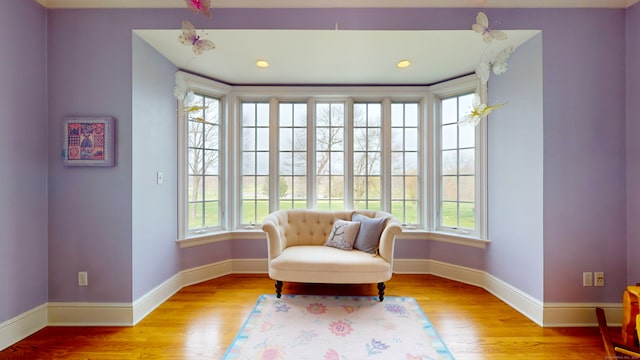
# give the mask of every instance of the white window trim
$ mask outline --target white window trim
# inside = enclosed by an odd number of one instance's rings
[[[178,181],[179,215],[179,232],[177,241],[181,248],[235,239],[265,239],[258,223],[254,228],[242,228],[240,214],[241,187],[235,182],[228,179],[241,177],[240,158],[241,143],[230,139],[239,139],[241,123],[237,120],[242,101],[297,101],[306,102],[308,107],[308,135],[314,132],[315,103],[319,101],[346,101],[347,110],[354,101],[380,101],[384,104],[393,101],[418,101],[422,107],[419,119],[420,137],[431,141],[421,142],[419,147],[420,177],[422,185],[419,189],[421,228],[406,227],[400,239],[433,240],[480,248],[485,248],[487,242],[487,205],[486,201],[487,181],[486,121],[481,121],[476,135],[478,167],[476,189],[477,207],[481,209],[476,216],[477,234],[436,231],[437,198],[435,162],[439,156],[436,141],[439,133],[436,129],[437,109],[436,105],[439,98],[456,95],[466,91],[481,89],[481,97],[486,100],[486,87],[481,87],[475,74],[432,86],[380,87],[305,87],[301,97],[300,87],[290,86],[263,87],[259,86],[232,86],[179,71],[190,89],[208,95],[221,98],[223,119],[221,143],[234,145],[221,158],[221,185],[223,189],[220,200],[222,212],[221,222],[223,229],[219,231],[195,236],[184,236],[186,216],[186,150],[186,122],[180,118],[178,131],[179,177]],[[314,136],[308,136],[308,151],[312,156],[308,163],[308,174],[315,174],[315,146],[312,142]],[[308,206],[315,206],[315,181],[313,175],[308,183]],[[270,123],[273,128],[277,128],[278,107],[272,107]],[[270,170],[277,170],[277,152],[272,152],[270,161],[274,164]],[[383,168],[382,182],[389,182],[389,171]],[[381,200],[383,206],[389,206],[390,200],[384,195]],[[274,199],[270,199],[270,212],[275,208]],[[382,130],[383,136],[390,136],[389,130]],[[383,156],[389,156],[387,149],[383,149]],[[277,191],[275,184],[271,184],[271,191]],[[345,198],[352,197],[346,188]]]
[[[188,233],[187,226],[187,201],[188,195],[186,190],[188,181],[187,176],[188,153],[187,148],[187,114],[183,112],[177,111],[178,125],[178,202],[178,241],[182,241],[188,239],[195,239],[206,238],[224,231],[223,229],[228,229],[227,214],[226,210],[229,203],[224,191],[220,192],[219,206],[221,212],[220,216],[221,222],[220,227],[208,232],[193,234]],[[179,71],[176,76],[185,81],[188,89],[198,93],[221,99],[221,109],[222,117],[220,127],[220,133],[219,146],[221,150],[225,148],[226,139],[228,139],[226,121],[228,114],[226,114],[225,98],[231,91],[231,87],[225,84],[210,80],[207,80],[191,74]],[[226,171],[227,157],[225,153],[225,156],[220,156],[220,186],[223,190],[226,186]],[[177,104],[178,109],[183,105]]]
[[[440,158],[439,147],[440,136],[438,121],[440,117],[439,100],[445,98],[468,92],[478,91],[483,102],[486,102],[487,92],[486,85],[482,86],[476,76],[467,76],[442,83],[431,87],[432,99],[430,103],[432,107],[429,112],[432,117],[429,122],[431,130],[431,138],[433,154],[429,155],[435,166],[425,166],[428,170],[433,172],[429,177],[432,183],[431,192],[432,199],[427,203],[431,211],[429,222],[431,231],[435,233],[452,234],[458,233],[461,237],[479,239],[487,239],[487,171],[487,131],[486,118],[477,125],[475,140],[476,175],[476,208],[481,210],[476,212],[476,230],[471,232],[466,230],[448,231],[443,231],[437,227],[439,222],[438,211],[440,200],[438,189],[439,166]]]

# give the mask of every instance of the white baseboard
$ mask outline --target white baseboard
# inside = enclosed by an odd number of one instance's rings
[[[181,280],[181,274],[179,273],[162,283],[140,298],[133,302],[132,312],[133,326],[143,319],[160,305],[166,301],[183,287]]]
[[[394,272],[401,274],[405,273],[418,274],[430,274],[476,286],[483,288],[537,324],[544,327],[592,327],[598,325],[594,307],[604,307],[609,326],[620,326],[623,312],[622,303],[545,303],[516,288],[509,284],[484,271],[432,260],[395,259],[394,264]]]
[[[36,332],[48,325],[47,320],[47,304],[42,304],[0,324],[0,351]]]
[[[104,303],[82,302],[50,302],[48,305],[48,325],[55,326],[133,326],[133,305],[130,303]]]
[[[0,350],[5,348],[48,325],[55,326],[132,326],[140,321],[178,291],[184,287],[233,273],[267,273],[267,259],[233,259],[181,271],[132,303],[105,303],[51,302],[37,307],[0,324]],[[484,271],[432,260],[396,259],[394,263],[394,272],[400,274],[430,274],[483,288],[539,325],[545,327],[572,327],[597,326],[594,308],[601,307],[605,309],[608,321],[611,326],[619,326],[622,318],[622,303],[544,303]]]

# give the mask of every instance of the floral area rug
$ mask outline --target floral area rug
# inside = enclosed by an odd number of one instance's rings
[[[255,307],[225,354],[223,360],[240,359],[267,359],[271,360],[290,359],[348,360],[371,359],[416,360],[435,360],[454,359],[450,351],[435,330],[414,298],[387,296],[382,303],[375,297],[284,295],[279,299],[272,295],[260,295]]]

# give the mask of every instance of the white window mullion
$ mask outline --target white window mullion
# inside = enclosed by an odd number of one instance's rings
[[[353,209],[353,189],[354,183],[353,181],[354,167],[353,138],[354,132],[353,125],[354,127],[354,113],[353,115],[354,108],[352,99],[348,99],[345,101],[344,144],[344,209]]]
[[[183,237],[187,234],[188,222],[187,212],[188,200],[188,192],[187,188],[188,176],[188,156],[187,141],[188,139],[187,114],[181,111],[178,114],[178,193],[178,198],[182,200],[179,204],[178,209],[178,215],[179,219],[178,224],[179,238]],[[177,103],[177,108],[181,107],[181,101]]]
[[[236,140],[241,138],[241,122],[239,109],[240,105],[238,98],[233,94],[229,94],[227,107],[229,117],[227,134],[228,144],[234,144],[228,147],[231,153],[228,156],[228,167],[227,176],[228,191],[223,195],[229,200],[226,208],[229,215],[227,218],[227,229],[234,229],[239,227],[241,218],[240,214],[241,208],[241,184],[231,179],[241,179],[241,142]]]
[[[488,239],[487,225],[488,203],[487,199],[488,189],[487,173],[488,167],[487,145],[488,131],[487,120],[479,122],[480,129],[476,133],[476,227],[478,232],[477,236],[482,239]],[[483,103],[487,103],[487,84],[479,85],[481,99],[484,99]]]
[[[316,207],[317,202],[316,181],[316,115],[315,106],[316,104],[314,99],[309,99],[307,102],[307,174],[307,207],[312,209]]]
[[[381,134],[382,138],[381,155],[382,159],[381,164],[381,190],[381,209],[388,212],[391,212],[391,100],[388,98],[384,98],[382,104]]]
[[[269,153],[270,151],[269,158],[269,211],[271,212],[279,208],[279,184],[280,180],[279,171],[279,123],[278,116],[279,112],[278,105],[278,99],[272,97],[269,102],[269,122],[270,126],[269,131]]]
[[[437,171],[434,170],[440,166],[440,160],[437,156],[440,145],[438,134],[436,130],[439,113],[438,98],[432,94],[429,94],[423,99],[421,115],[422,118],[419,124],[419,130],[421,134],[421,139],[428,139],[421,144],[420,154],[422,157],[420,161],[421,165],[421,178],[425,180],[420,188],[422,195],[424,213],[421,219],[426,230],[434,230],[439,213],[437,190],[436,182]]]

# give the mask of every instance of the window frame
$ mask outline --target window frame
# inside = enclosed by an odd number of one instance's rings
[[[315,144],[315,121],[316,103],[331,102],[345,102],[345,158],[353,158],[353,103],[381,102],[382,106],[382,149],[381,188],[387,189],[381,196],[381,209],[390,212],[391,200],[391,147],[391,104],[395,102],[413,102],[418,103],[418,199],[419,224],[406,224],[405,231],[400,237],[436,240],[483,248],[488,242],[486,238],[486,187],[486,138],[487,134],[486,121],[481,121],[476,130],[476,208],[476,232],[449,231],[440,227],[438,223],[439,185],[439,131],[438,127],[439,99],[480,90],[481,99],[486,99],[486,87],[481,87],[476,75],[470,75],[431,86],[328,87],[298,86],[232,86],[179,71],[190,90],[220,98],[222,110],[221,129],[221,149],[226,149],[221,155],[221,217],[222,228],[206,234],[188,235],[184,233],[184,222],[185,186],[185,172],[184,156],[185,138],[183,126],[179,126],[179,213],[179,227],[178,242],[184,247],[237,238],[248,239],[260,239],[264,237],[259,225],[249,226],[242,224],[241,211],[242,189],[237,182],[229,179],[240,179],[242,175],[242,130],[241,107],[243,101],[269,102],[270,149],[269,162],[269,212],[276,210],[279,203],[279,103],[307,103],[307,208],[317,207],[315,172],[316,153]],[[353,170],[345,169],[345,208],[353,207]]]
[[[441,143],[440,121],[441,113],[440,104],[441,100],[469,93],[479,93],[481,100],[486,103],[487,93],[487,85],[482,85],[476,77],[464,77],[435,85],[431,87],[432,99],[430,103],[432,107],[431,111],[432,119],[430,126],[432,134],[431,138],[433,153],[431,157],[433,164],[429,169],[433,172],[430,178],[434,185],[431,189],[433,200],[429,202],[431,231],[436,233],[447,234],[453,234],[468,238],[483,239],[487,238],[487,160],[487,122],[484,118],[476,127],[475,134],[475,174],[476,178],[475,185],[475,208],[475,220],[476,228],[471,231],[464,229],[454,229],[440,224],[439,208],[441,201],[442,185],[440,181],[441,175]]]
[[[177,99],[176,104],[177,109],[178,159],[178,234],[178,241],[193,238],[199,238],[228,229],[227,208],[230,199],[224,190],[219,192],[219,226],[211,227],[201,231],[189,231],[188,226],[188,137],[188,114],[180,110],[182,106],[181,101]],[[221,83],[209,80],[184,72],[177,72],[176,77],[184,81],[189,90],[206,96],[218,99],[220,103],[219,145],[220,150],[219,159],[219,188],[223,190],[227,188],[227,175],[228,154],[224,150],[228,139],[227,128],[228,115],[226,98],[231,91],[231,87]]]

